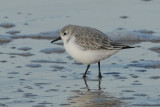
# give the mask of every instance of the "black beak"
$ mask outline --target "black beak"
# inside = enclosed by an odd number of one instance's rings
[[[55,42],[62,39],[60,38],[62,37],[58,37],[58,38],[52,41],[51,42],[51,43]]]

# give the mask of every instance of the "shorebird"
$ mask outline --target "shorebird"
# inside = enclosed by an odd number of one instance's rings
[[[84,64],[87,64],[87,67],[83,76],[84,77],[86,77],[87,72],[90,66],[90,64],[98,63],[98,77],[100,78],[102,77],[100,67],[100,61],[110,57],[122,49],[133,48],[133,47],[128,46],[117,43],[112,42],[110,38],[105,34],[99,30],[98,30],[94,28],[82,26],[74,25],[67,25],[63,27],[60,32],[60,37],[50,42],[52,43],[62,39],[64,46],[65,49],[71,57],[80,62]]]

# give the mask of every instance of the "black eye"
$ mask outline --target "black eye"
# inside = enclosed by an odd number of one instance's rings
[[[65,31],[64,34],[65,35],[66,35]]]

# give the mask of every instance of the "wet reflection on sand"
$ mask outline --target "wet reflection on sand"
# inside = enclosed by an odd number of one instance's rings
[[[75,90],[74,92],[74,96],[73,96],[68,99],[70,103],[69,107],[70,106],[71,107],[75,106],[73,107],[119,107],[123,105],[123,106],[127,106],[128,105],[119,99],[115,97],[109,93],[103,91],[103,86],[101,89],[101,79],[91,80],[87,78],[83,78],[85,86],[83,91],[81,90]],[[94,85],[95,83],[97,86],[96,90],[95,88],[90,88],[90,85],[87,83],[89,82],[92,81],[94,81]]]

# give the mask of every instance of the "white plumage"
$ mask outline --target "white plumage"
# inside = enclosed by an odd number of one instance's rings
[[[64,46],[67,52],[67,54],[68,52],[70,56],[76,60],[84,64],[91,64],[99,62],[99,61],[109,57],[114,54],[118,51],[120,50],[82,50],[84,49],[75,42],[75,37],[71,37],[73,38],[69,40],[71,41],[66,42],[65,38],[62,38],[62,39],[64,42]]]

